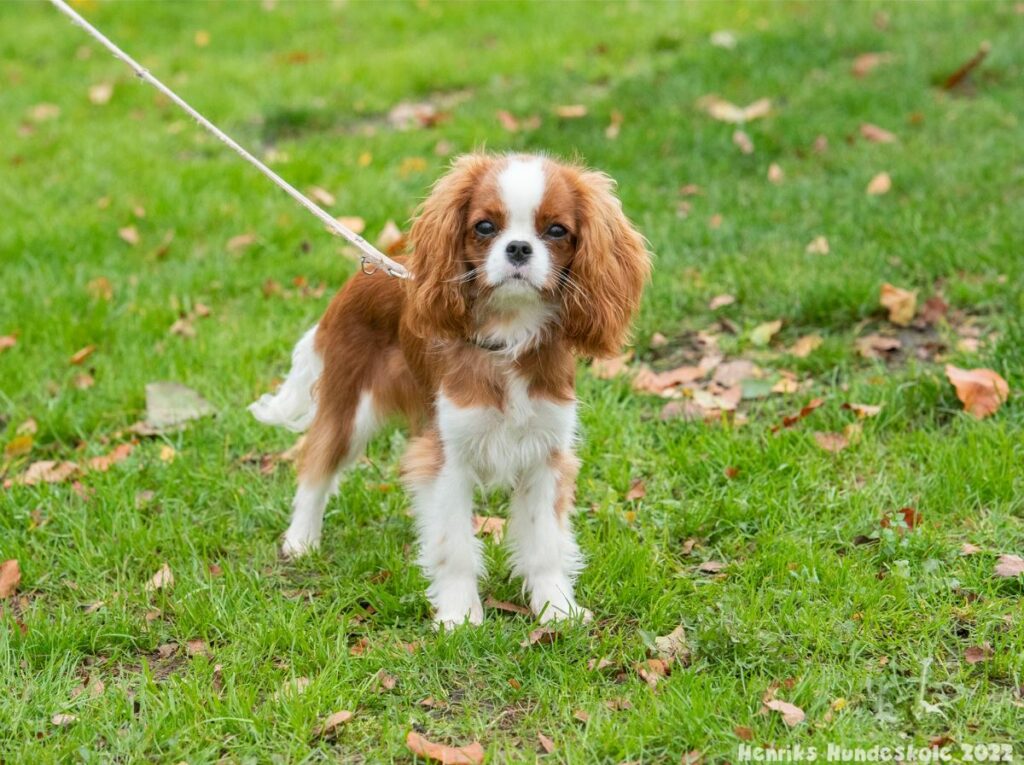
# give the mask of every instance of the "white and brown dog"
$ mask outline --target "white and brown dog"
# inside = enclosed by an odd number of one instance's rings
[[[462,157],[434,187],[411,228],[410,281],[357,273],[336,295],[319,323],[304,335],[292,353],[292,369],[276,395],[265,395],[249,408],[259,421],[308,433],[301,454],[291,522],[284,536],[283,553],[295,557],[319,546],[325,504],[337,487],[341,470],[360,457],[372,436],[390,415],[404,415],[415,433],[402,462],[403,480],[412,496],[420,543],[419,561],[429,581],[428,595],[438,624],[481,623],[484,616],[476,582],[483,570],[481,543],[474,537],[472,501],[476,485],[511,487],[512,495],[507,535],[514,572],[523,577],[532,611],[543,620],[590,615],[576,604],[572,585],[583,564],[569,520],[579,462],[573,453],[577,427],[574,354],[603,357],[620,351],[650,268],[645,242],[624,215],[608,176],[539,156],[474,154]]]

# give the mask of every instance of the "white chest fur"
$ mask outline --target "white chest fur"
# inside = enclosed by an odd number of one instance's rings
[[[525,382],[517,377],[511,377],[508,382],[504,410],[493,407],[459,407],[442,394],[438,401],[438,424],[446,459],[455,460],[474,472],[479,482],[486,486],[512,485],[527,471],[546,463],[553,451],[569,449],[572,445],[576,430],[576,402],[562,404],[530,396]]]

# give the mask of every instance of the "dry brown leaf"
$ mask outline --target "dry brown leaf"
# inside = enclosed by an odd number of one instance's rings
[[[861,78],[865,76],[878,66],[882,64],[889,63],[892,59],[892,55],[887,53],[869,52],[857,56],[854,60],[851,66],[851,73],[856,77]]]
[[[527,647],[538,644],[551,644],[561,635],[557,629],[550,627],[540,627],[533,630],[528,634],[527,638],[520,643],[521,647]]]
[[[328,716],[320,726],[316,730],[315,735],[322,738],[327,738],[335,734],[338,728],[351,720],[354,716],[351,711],[341,710]]]
[[[618,139],[623,121],[623,115],[619,110],[613,109],[610,114],[610,122],[605,131],[605,137],[610,140]]]
[[[650,347],[655,349],[665,347],[669,342],[667,337],[660,332],[656,332],[651,335],[649,342]]]
[[[595,358],[591,364],[591,370],[595,377],[599,379],[611,379],[624,373],[628,368],[628,362],[633,358],[633,351],[628,351],[625,353],[615,357],[603,359]]]
[[[681,765],[703,765],[704,759],[703,753],[699,750],[691,750],[691,751],[684,753],[681,758]]]
[[[169,565],[165,562],[161,567],[151,578],[145,585],[145,590],[150,592],[172,587],[174,583],[174,577]]]
[[[780,713],[785,724],[790,727],[797,725],[805,719],[805,714],[803,710],[791,703],[777,699],[771,699],[763,702],[766,708]]]
[[[948,303],[939,295],[933,295],[926,300],[922,307],[920,314],[922,320],[930,325],[936,324],[947,315],[949,307]]]
[[[709,219],[709,227],[713,229],[717,229],[721,227],[724,221],[723,216],[719,213],[714,213]]]
[[[980,646],[973,646],[966,649],[964,653],[965,660],[971,665],[987,661],[993,656],[993,651],[990,644],[985,643]]]
[[[760,377],[761,369],[751,361],[744,359],[737,359],[717,365],[713,375],[713,381],[726,388],[734,386],[745,380]]]
[[[833,453],[839,452],[847,448],[849,444],[848,438],[843,433],[827,432],[815,432],[813,435],[818,446],[824,450]]]
[[[753,740],[754,732],[750,727],[737,725],[732,729],[735,735],[742,740],[747,741]]]
[[[590,714],[584,710],[576,710],[573,714],[574,719],[584,723],[588,722],[590,718]]]
[[[484,606],[509,613],[521,615],[530,616],[531,612],[529,608],[510,602],[497,600],[492,597],[488,596],[484,602]]]
[[[633,480],[630,487],[625,496],[626,501],[638,500],[644,498],[647,493],[645,482],[643,479],[638,478]]]
[[[396,686],[398,681],[397,677],[383,670],[378,672],[377,679],[380,688],[387,691],[393,690]]]
[[[26,433],[14,437],[4,448],[4,456],[9,459],[15,458],[31,452],[34,440],[32,434]]]
[[[474,533],[478,535],[491,536],[495,543],[500,543],[504,534],[506,519],[499,517],[494,517],[474,515],[473,520]]]
[[[656,687],[661,678],[668,676],[671,672],[671,660],[665,660],[657,658],[652,658],[636,664],[635,669],[639,675],[652,689]]]
[[[788,428],[792,427],[800,421],[808,416],[814,411],[825,403],[824,398],[815,398],[810,401],[795,414],[784,416],[780,425],[773,428],[773,432],[777,432],[781,428]]]
[[[675,400],[667,403],[661,410],[659,416],[661,421],[668,421],[676,419],[681,419],[688,422],[699,421],[704,419],[705,414],[703,408],[691,400]]]
[[[658,636],[654,638],[655,647],[658,658],[665,660],[676,660],[684,664],[689,660],[690,653],[683,625],[679,625],[668,634],[663,636]]]
[[[805,251],[808,254],[826,255],[830,253],[830,247],[828,239],[824,236],[817,236],[806,246]]]
[[[982,552],[982,548],[971,543],[965,543],[961,547],[960,551],[962,555],[967,556],[975,554]]]
[[[628,699],[622,698],[615,698],[604,701],[605,707],[611,711],[620,711],[632,709],[633,705]]]
[[[980,420],[995,413],[1008,398],[1009,390],[1007,382],[995,371],[983,368],[966,370],[948,364],[945,369],[946,377],[953,385],[960,400],[964,406],[964,410]]]
[[[255,233],[247,232],[231,237],[228,241],[226,247],[229,252],[236,252],[245,249],[259,241]]]
[[[134,246],[139,244],[140,240],[140,236],[135,226],[126,226],[118,229],[118,234],[121,239],[130,245]]]
[[[865,358],[872,359],[879,359],[886,358],[887,354],[892,353],[898,350],[902,347],[902,342],[897,338],[884,336],[876,334],[872,334],[855,339],[855,345],[859,354]]]
[[[752,330],[750,334],[750,339],[753,344],[757,346],[764,346],[768,344],[774,336],[780,331],[782,324],[781,320],[766,322],[759,325]]]
[[[908,326],[916,313],[917,292],[896,287],[888,283],[884,283],[880,290],[879,303],[889,311],[889,319],[892,323],[902,326]]]
[[[820,335],[816,334],[809,334],[801,337],[797,339],[787,352],[791,355],[800,358],[805,358],[822,345],[824,341]]]
[[[88,92],[88,98],[93,104],[100,105],[105,105],[110,101],[113,94],[114,86],[112,82],[100,82],[89,87]]]
[[[385,223],[383,228],[377,238],[376,242],[376,246],[390,255],[399,254],[405,243],[406,237],[394,221],[389,219]]]
[[[77,715],[65,713],[59,713],[53,715],[51,719],[52,724],[58,726],[68,726],[74,724],[78,719]]]
[[[18,560],[14,559],[9,559],[0,564],[0,599],[5,599],[11,597],[16,592],[21,580],[21,572]]]
[[[13,347],[17,344],[17,340],[14,336],[6,335],[4,336],[0,336],[0,352],[1,352],[9,348]]]
[[[552,739],[542,733],[538,732],[537,735],[538,741],[541,747],[547,754],[551,754],[555,749],[555,745]]]
[[[962,65],[945,80],[942,86],[944,90],[952,90],[961,84],[968,76],[987,56],[991,49],[991,45],[987,40],[981,42],[977,52],[966,62]]]
[[[895,134],[876,125],[869,123],[863,123],[860,127],[860,135],[870,142],[879,143],[892,143],[898,141]]]
[[[91,388],[95,384],[95,380],[90,374],[82,373],[75,376],[72,383],[75,388],[81,390],[85,390]]]
[[[726,306],[734,304],[736,300],[735,296],[728,294],[721,294],[714,297],[709,301],[708,308],[713,311]]]
[[[14,481],[23,485],[36,485],[40,483],[59,483],[66,480],[79,471],[77,463],[67,461],[61,462],[48,460],[32,463],[25,472]]]
[[[555,107],[554,112],[558,117],[565,119],[578,119],[586,116],[588,112],[587,107],[581,104],[573,104],[571,105],[564,105]]]
[[[770,163],[767,173],[767,180],[774,185],[779,185],[784,181],[785,173],[779,164],[775,163]]]
[[[1011,554],[1001,554],[995,566],[994,572],[997,577],[1006,578],[1012,578],[1024,574],[1024,558]]]
[[[87,283],[86,288],[91,297],[98,300],[101,299],[108,302],[113,299],[113,286],[109,279],[104,276],[100,276],[93,279]]]
[[[336,201],[334,195],[321,187],[317,186],[311,186],[308,191],[308,195],[315,201],[321,205],[329,207],[334,205]]]
[[[41,103],[32,107],[28,113],[30,119],[35,122],[41,122],[54,119],[60,116],[61,110],[59,106],[49,103]]]
[[[891,176],[886,172],[881,172],[874,176],[870,181],[866,189],[867,195],[883,195],[889,192],[892,186]]]
[[[415,731],[410,731],[406,738],[406,745],[415,755],[436,761],[444,765],[478,765],[483,762],[485,751],[478,741],[462,747],[454,747],[436,743],[430,741]]]
[[[717,573],[726,568],[727,564],[723,562],[714,560],[710,560],[702,563],[697,566],[697,570],[703,573]]]
[[[356,234],[361,234],[365,229],[365,222],[363,218],[356,216],[339,216],[336,219],[340,224]]]
[[[672,388],[692,382],[704,376],[707,372],[700,367],[685,366],[659,373],[654,372],[648,368],[641,368],[634,378],[632,385],[636,392],[649,393],[660,396],[670,392]]]
[[[87,345],[74,353],[69,359],[69,363],[72,365],[80,365],[90,356],[91,356],[96,349],[96,345]]]
[[[706,111],[713,118],[720,121],[736,124],[746,123],[765,116],[770,113],[772,104],[770,99],[762,98],[744,107],[737,106],[715,95],[711,95],[701,98],[697,104]]]
[[[733,132],[732,139],[733,142],[745,156],[754,153],[755,148],[750,136],[744,131],[738,129]]]
[[[89,470],[104,472],[108,471],[113,465],[123,461],[133,452],[134,445],[130,443],[124,443],[115,447],[112,451],[107,454],[91,458],[87,464]]]
[[[881,405],[874,405],[854,403],[843,403],[841,408],[845,410],[853,411],[858,418],[863,419],[874,417],[878,415],[882,409]]]

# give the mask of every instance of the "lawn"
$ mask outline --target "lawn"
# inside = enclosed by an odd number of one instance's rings
[[[489,608],[483,628],[434,633],[396,464],[406,438],[397,428],[378,439],[328,509],[323,551],[292,565],[276,555],[294,484],[289,434],[259,426],[244,408],[285,374],[290,348],[356,267],[340,241],[42,2],[0,4],[0,267],[0,373],[0,559],[20,562],[21,586],[0,603],[0,762],[412,762],[407,733],[458,746],[480,741],[490,762],[738,762],[741,746],[903,745],[1009,743],[1024,741],[1024,578],[995,575],[999,554],[1024,554],[1024,192],[1024,15],[1019,3],[369,3],[83,3],[77,8],[182,95],[303,190],[320,187],[333,215],[362,217],[371,242],[391,219],[401,227],[454,154],[482,147],[577,156],[617,178],[625,207],[649,240],[656,266],[636,327],[631,369],[695,364],[715,343],[727,361],[750,360],[760,368],[737,412],[708,418],[661,417],[664,399],[635,390],[628,373],[605,380],[581,361],[582,468],[575,525],[589,562],[578,591],[596,621],[530,645],[531,619]],[[127,430],[144,416],[147,382],[180,381],[210,401],[216,413],[155,437]],[[966,414],[943,367],[992,368],[1009,382],[1010,400],[985,420]],[[502,549],[489,538],[485,596],[521,603]],[[29,465],[46,459],[78,463],[114,453],[115,459],[59,481],[23,484]],[[744,105],[771,98],[771,112],[738,127],[709,115],[704,95]],[[918,319],[901,330],[878,302],[883,283],[917,293]],[[683,626],[688,653],[652,677],[657,638]],[[438,116],[400,130],[392,110],[400,103],[434,103]],[[987,40],[992,52],[955,90],[942,83]],[[898,350],[860,353],[856,341],[875,334],[899,339]],[[806,718],[791,726],[765,700],[799,706]],[[346,709],[353,718],[324,736],[315,734],[327,716]],[[503,496],[480,497],[480,515],[503,515]],[[885,53],[863,77],[850,71],[863,53]],[[779,423],[816,397],[825,403],[788,427]],[[865,122],[893,133],[893,142],[866,139]],[[793,344],[816,333],[823,343],[801,357]],[[886,172],[890,191],[867,195],[868,182]],[[938,294],[949,307],[928,318],[924,301]],[[145,586],[166,563],[174,584]],[[882,407],[864,419],[843,403]],[[584,116],[558,116],[565,105],[584,105]],[[789,378],[790,394],[767,390]]]

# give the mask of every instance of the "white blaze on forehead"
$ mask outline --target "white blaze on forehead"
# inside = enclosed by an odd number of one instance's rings
[[[512,159],[498,177],[498,182],[502,200],[509,216],[508,229],[521,229],[526,228],[532,233],[534,229],[534,218],[543,198],[546,182],[543,161],[538,157],[528,159]]]

